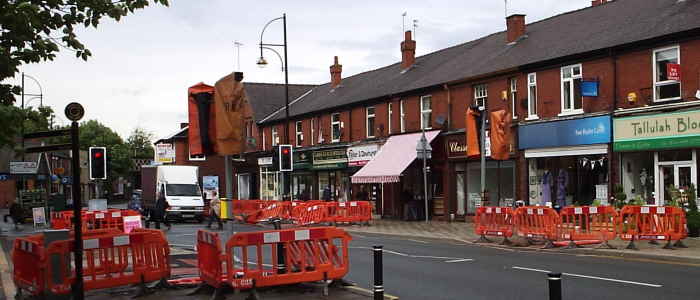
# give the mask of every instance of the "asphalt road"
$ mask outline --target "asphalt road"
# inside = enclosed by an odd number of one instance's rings
[[[700,266],[627,260],[610,258],[497,249],[444,240],[415,239],[373,234],[353,234],[353,240],[350,245],[350,271],[346,279],[356,282],[359,286],[370,289],[372,285],[373,263],[371,249],[373,245],[383,245],[385,250],[384,259],[384,285],[387,293],[405,299],[548,299],[546,272],[552,271],[565,273],[562,280],[564,299],[635,299],[700,299]],[[197,224],[176,224],[167,235],[172,246],[193,249],[196,238],[196,230],[205,226]],[[258,227],[236,224],[234,229],[239,232],[262,230]],[[220,231],[224,242],[227,238],[229,230]]]

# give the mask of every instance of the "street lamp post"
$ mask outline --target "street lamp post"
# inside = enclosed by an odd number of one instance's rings
[[[25,107],[25,95],[28,96],[39,97],[40,101],[40,107],[43,106],[43,89],[37,79],[33,77],[22,72],[21,75],[22,76],[21,81],[21,98],[22,106],[21,104],[22,112],[22,121],[20,125],[21,131],[21,144],[23,150],[25,146],[25,142],[24,135],[25,127],[24,123],[25,119],[24,111]],[[39,94],[25,94],[25,78],[28,78],[35,82],[39,88],[40,92]],[[22,151],[22,161],[25,161],[25,156],[24,151]],[[30,101],[34,99],[33,97]]]
[[[260,36],[260,57],[257,62],[257,66],[264,67],[268,64],[265,58],[262,51],[267,50],[274,52],[280,59],[283,65],[282,69],[284,73],[285,81],[284,88],[285,86],[285,118],[284,141],[285,144],[289,144],[289,108],[288,75],[287,41],[286,18],[286,14],[281,15],[283,16],[271,20],[264,26]],[[267,27],[273,22],[281,19],[283,23],[283,44],[275,44],[263,43],[263,36]],[[290,184],[291,184],[288,172],[282,172],[284,187],[283,197],[289,197],[290,189]],[[282,47],[284,51],[284,58],[275,50],[270,47]]]

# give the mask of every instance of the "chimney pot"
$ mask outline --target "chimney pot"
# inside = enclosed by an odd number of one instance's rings
[[[338,63],[338,56],[334,56],[334,64],[330,66],[331,80],[331,88],[335,88],[340,85],[342,77],[341,76],[342,71],[342,67],[343,66]]]
[[[514,14],[506,18],[507,24],[507,43],[512,43],[525,34],[526,30],[525,19],[525,14]]]
[[[405,31],[405,40],[401,43],[402,61],[401,66],[402,70],[405,70],[412,66],[415,62],[415,57],[416,41],[412,40],[412,31]]]

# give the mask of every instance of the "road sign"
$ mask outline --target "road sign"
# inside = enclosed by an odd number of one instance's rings
[[[10,162],[10,173],[13,174],[36,174],[38,169],[38,162]]]

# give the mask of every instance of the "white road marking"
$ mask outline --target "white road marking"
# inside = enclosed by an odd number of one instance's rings
[[[646,283],[638,282],[623,280],[609,278],[584,275],[568,273],[562,273],[562,275],[591,279],[615,282],[622,283],[644,286],[658,288],[662,287],[662,285]],[[512,268],[514,269],[544,273],[549,273],[551,271],[538,269],[521,267],[513,266]]]
[[[410,239],[406,239],[409,241],[411,241],[424,244],[429,244],[429,242],[418,240]]]
[[[475,261],[472,259],[461,258],[451,257],[432,256],[422,255],[413,255],[399,252],[385,249],[383,249],[383,252],[399,256],[413,258],[425,258],[432,259],[447,260],[444,262],[452,263],[456,262],[469,261]],[[350,249],[358,249],[373,250],[373,248],[367,247],[347,247]]]

